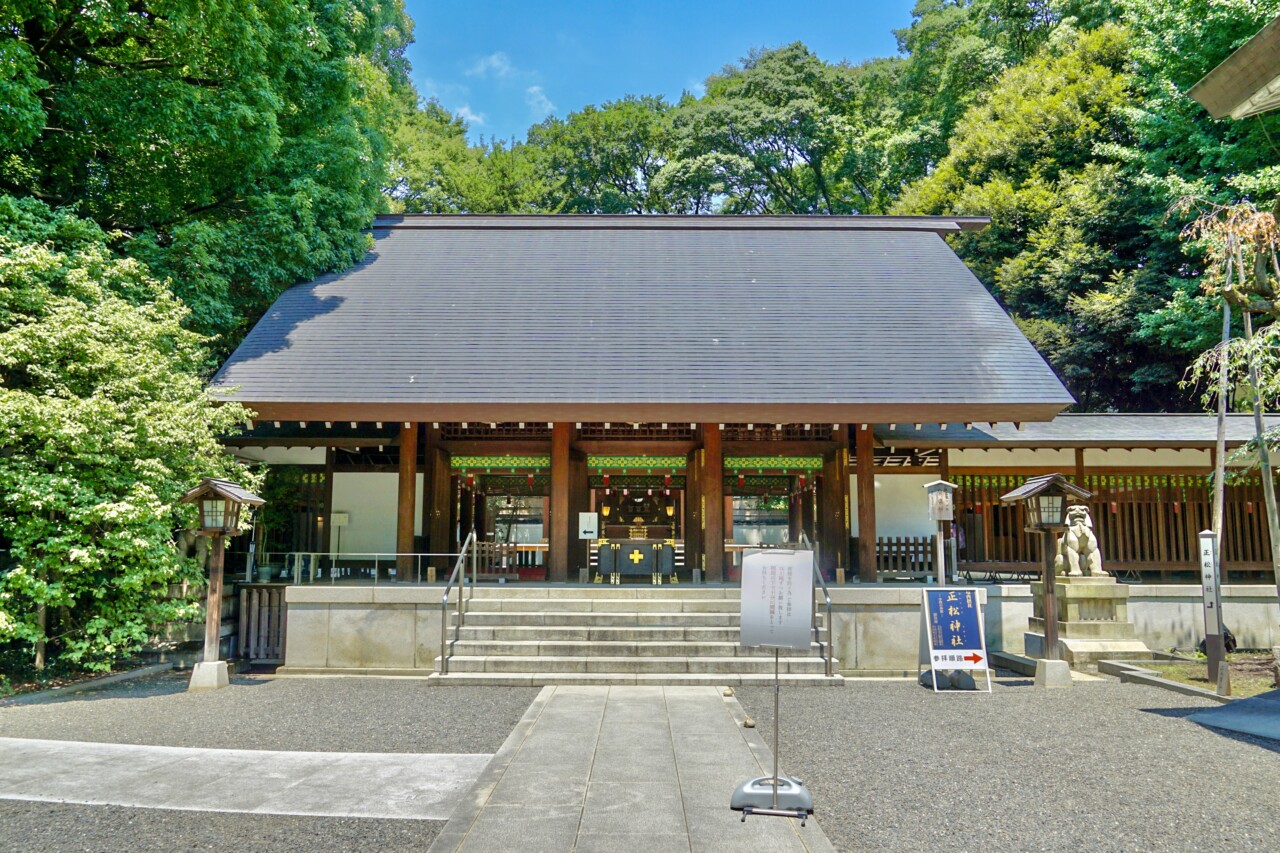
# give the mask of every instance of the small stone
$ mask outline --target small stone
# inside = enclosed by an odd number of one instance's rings
[[[722,695],[726,697],[733,697],[735,694],[733,687],[725,687]]]
[[[744,718],[743,724],[743,728],[755,728],[756,724],[755,720],[749,715]]]

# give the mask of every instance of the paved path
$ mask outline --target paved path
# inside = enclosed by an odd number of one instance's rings
[[[771,772],[772,755],[753,730],[741,728],[742,709],[735,699],[722,697],[718,687],[649,687],[545,687],[430,849],[433,853],[505,850],[538,851],[617,851],[655,853],[670,851],[823,851],[834,850],[813,819],[803,829],[796,820],[753,816],[744,823],[727,805],[738,783]]]
[[[363,818],[446,819],[492,757],[484,754],[334,753],[204,749],[7,738],[0,738],[0,799],[225,812]]]

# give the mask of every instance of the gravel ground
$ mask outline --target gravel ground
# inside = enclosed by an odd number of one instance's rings
[[[0,736],[186,747],[353,752],[495,753],[538,693],[538,688],[427,687],[420,681],[383,679],[274,679],[234,676],[231,689],[198,695],[185,692],[190,672],[173,672],[29,705],[0,705]],[[444,826],[443,821],[325,818],[179,811],[0,800],[0,851],[129,851],[133,853],[182,850],[289,851],[426,850]]]
[[[1280,742],[1217,733],[1182,718],[1212,702],[1108,679],[1058,691],[1036,690],[1028,679],[1001,679],[991,695],[936,695],[912,682],[860,682],[854,679],[843,688],[782,690],[782,770],[803,779],[814,795],[818,822],[839,850],[948,851],[1275,851],[1280,822],[1274,798],[1280,787]],[[772,688],[739,688],[736,695],[772,745]]]
[[[229,689],[200,694],[186,693],[189,672],[179,671],[117,684],[36,704],[0,706],[0,736],[167,746],[302,751],[449,753],[495,753],[538,693],[538,688],[430,687],[416,680],[342,678],[322,679],[275,679],[235,676]]]

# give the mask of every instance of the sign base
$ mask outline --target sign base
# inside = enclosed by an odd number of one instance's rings
[[[777,779],[776,797],[773,777],[765,776],[755,778],[742,783],[734,792],[731,798],[730,809],[742,812],[742,822],[751,814],[799,819],[803,827],[808,816],[813,814],[813,797],[801,781],[780,775]]]

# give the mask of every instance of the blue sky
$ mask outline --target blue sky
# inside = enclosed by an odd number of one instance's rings
[[[686,89],[700,94],[703,79],[757,47],[774,47],[801,40],[826,61],[855,61],[897,53],[892,30],[908,25],[915,0],[809,0],[805,2],[679,2],[656,0],[644,3],[451,0],[406,0],[406,6],[416,25],[416,43],[408,50],[418,91],[468,119],[472,138],[524,139],[528,127],[549,114],[562,115],[629,94],[660,94],[674,100]]]

